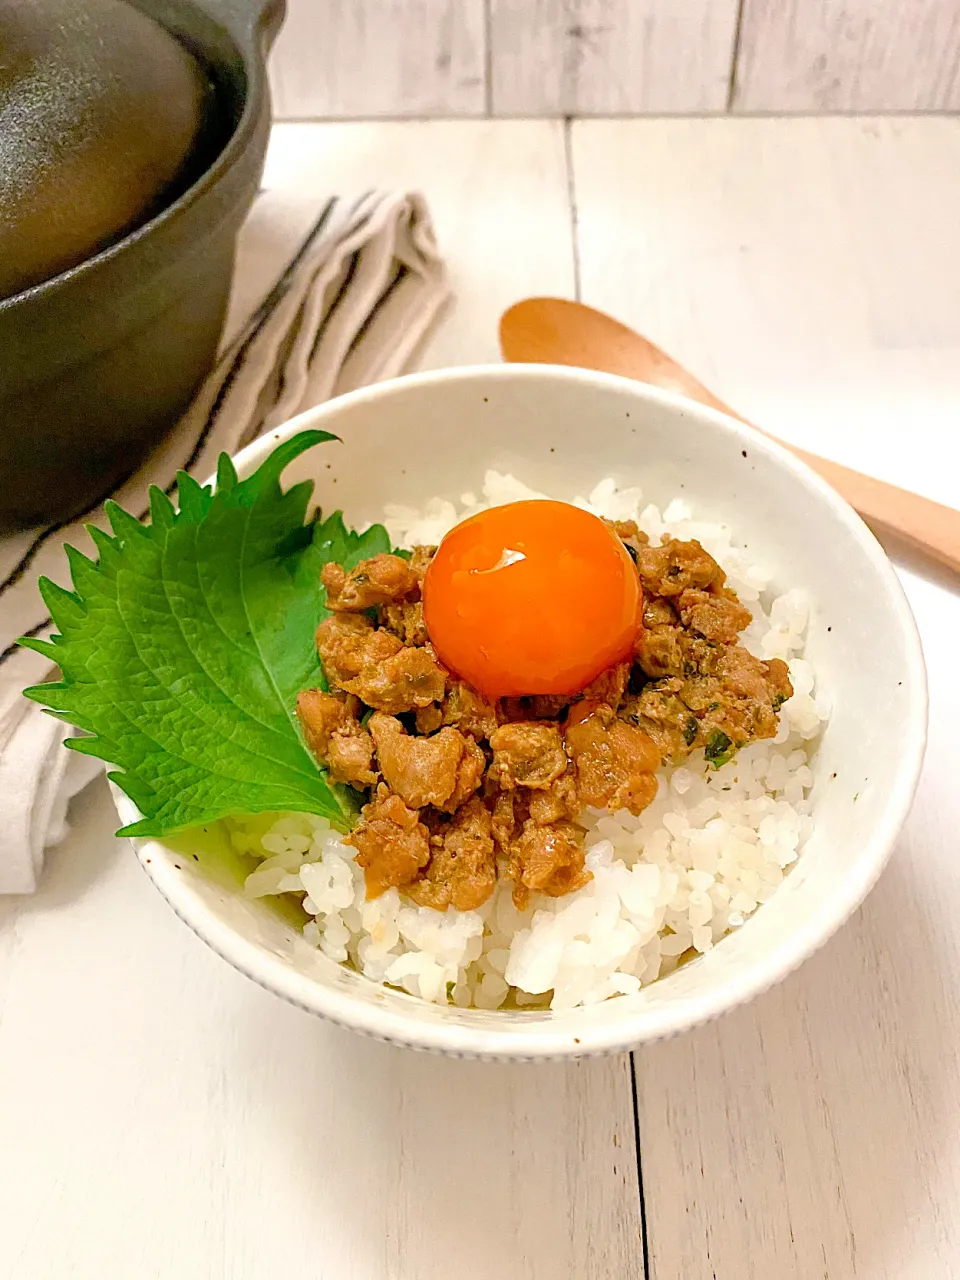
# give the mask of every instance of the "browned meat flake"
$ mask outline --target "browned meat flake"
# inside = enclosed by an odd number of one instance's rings
[[[321,569],[321,581],[326,589],[327,607],[337,612],[361,612],[370,607],[402,600],[419,590],[419,579],[407,560],[391,554],[381,554],[362,561],[348,573],[339,565],[330,562]]]
[[[493,796],[492,821],[492,830],[495,841],[503,853],[507,853],[520,825],[525,818],[526,811],[521,818],[517,813],[518,802],[522,797],[516,792],[496,791]]]
[[[301,692],[297,697],[296,711],[308,748],[322,760],[326,759],[331,737],[342,725],[348,714],[344,700],[317,689],[309,689]]]
[[[422,585],[426,572],[437,551],[437,547],[418,545],[413,548],[411,557],[408,563],[410,570],[415,577],[418,583]]]
[[[665,537],[661,545],[641,545],[635,557],[644,591],[659,597],[674,597],[691,588],[703,590],[712,589],[719,590],[725,582],[725,575],[717,563],[696,540],[682,541]]]
[[[473,798],[461,806],[450,821],[441,826],[432,837],[430,861],[422,875],[407,891],[409,897],[419,905],[444,910],[451,906],[458,910],[472,910],[482,905],[490,896],[496,884],[497,873],[490,814],[479,799]]]
[[[371,736],[356,720],[351,720],[343,731],[333,735],[327,758],[331,779],[335,782],[343,782],[359,788],[370,786],[377,782],[378,775],[373,765],[373,742]]]
[[[688,589],[679,596],[679,613],[684,626],[714,642],[731,645],[737,642],[739,632],[748,626],[752,619],[751,613],[734,597],[723,594],[712,594],[700,590]]]
[[[354,679],[342,682],[342,687],[359,698],[369,706],[393,715],[425,707],[443,698],[446,684],[446,673],[436,660],[432,648],[426,646],[419,648],[401,647],[394,655],[381,662],[367,664]]]
[[[640,533],[635,557],[644,589],[644,625],[635,643],[635,666],[629,693],[619,709],[620,718],[650,736],[663,759],[678,761],[700,747],[716,765],[724,763],[736,749],[753,740],[772,737],[776,734],[779,708],[792,692],[785,663],[765,662],[752,656],[739,642],[739,634],[749,625],[752,615],[727,585],[722,569],[697,541],[684,542],[666,537],[655,547]]]
[[[659,625],[648,629],[644,628],[638,635],[635,646],[635,656],[637,664],[645,675],[654,679],[683,674],[685,662],[684,644],[685,634],[680,627],[673,625]]]
[[[603,702],[616,711],[620,704],[626,691],[630,675],[631,663],[625,662],[609,668],[587,686],[577,700]]]
[[[538,694],[519,697],[505,697],[498,702],[498,723],[502,724],[551,720],[561,717],[567,707],[574,699],[572,695],[542,695]]]
[[[462,732],[478,740],[488,739],[496,729],[498,722],[494,706],[464,681],[453,679],[443,705],[443,723],[457,728]]]
[[[534,891],[557,897],[576,891],[592,879],[592,873],[584,868],[585,853],[582,843],[582,832],[572,822],[562,821],[543,827],[528,819],[519,838],[510,845],[507,873],[514,881],[513,898],[518,909],[523,910],[528,905],[530,892]]]
[[[368,723],[376,748],[378,763],[384,779],[391,789],[413,808],[422,808],[429,805],[441,807],[452,797],[457,787],[466,741],[458,731],[448,728],[430,737],[409,736],[400,721],[380,712],[375,712]]]
[[[728,749],[736,749],[751,741],[771,738],[777,733],[779,707],[793,694],[786,664],[777,658],[764,662],[739,645],[720,645],[701,640],[684,640],[686,674],[652,681],[635,697],[629,698],[620,713],[652,737],[664,758],[679,760],[700,746],[706,749],[709,757],[720,763],[727,758]]]
[[[398,653],[403,647],[401,642],[390,633],[374,629],[372,620],[364,615],[334,614],[323,621],[316,631],[316,645],[329,683],[341,684],[358,676],[365,666],[378,664]]]
[[[415,719],[417,732],[422,735],[428,735],[436,732],[443,724],[443,709],[434,702],[426,707],[417,709]]]
[[[379,625],[396,636],[404,644],[410,646],[420,646],[428,643],[429,637],[424,623],[422,602],[418,601],[402,601],[381,605],[378,611]]]
[[[529,815],[531,820],[538,825],[546,825],[563,820],[575,820],[584,806],[576,790],[575,770],[569,766],[567,772],[550,787],[544,790],[535,790],[530,792],[529,801]]]
[[[457,780],[453,793],[441,807],[444,811],[452,813],[479,789],[487,766],[487,760],[481,746],[469,737],[465,737],[463,743],[463,753],[457,771]]]
[[[694,747],[701,723],[679,696],[685,682],[679,677],[670,677],[649,683],[637,698],[630,698],[620,714],[648,734],[654,742],[663,759],[682,760]]]
[[[635,649],[636,661],[644,673],[654,679],[670,676],[683,676],[701,670],[718,649],[737,646],[738,634],[751,620],[751,613],[735,599],[723,594],[715,595],[693,590],[682,593],[678,602],[683,616],[682,623],[657,625],[642,631],[638,637]]]
[[[715,666],[716,674],[734,694],[766,701],[783,700],[793,695],[786,662],[776,658],[765,661],[757,658],[741,646],[723,649],[716,657]]]
[[[363,808],[360,821],[345,841],[357,849],[357,862],[364,869],[367,899],[375,898],[391,887],[406,887],[415,880],[421,868],[427,865],[430,855],[429,832],[416,813],[381,782],[372,801]]]
[[[646,536],[641,533],[636,521],[623,521],[604,519],[604,522],[623,542],[636,545],[647,544]]]
[[[499,723],[504,724],[516,722],[530,722],[562,719],[567,709],[574,703],[583,699],[606,702],[617,709],[626,691],[630,675],[631,663],[625,662],[608,668],[579,693],[559,695],[532,695],[500,699],[499,707]]]
[[[297,713],[308,746],[321,762],[328,765],[331,781],[345,783],[361,788],[373,785],[377,780],[377,774],[373,767],[374,742],[370,734],[358,722],[355,699],[345,699],[314,689],[301,692],[297,701]]]
[[[608,705],[583,702],[571,709],[564,732],[567,750],[576,766],[578,795],[584,804],[597,808],[626,809],[637,815],[653,800],[657,791],[655,772],[660,763],[660,754],[651,738],[637,727],[619,719]]]
[[[645,629],[649,629],[664,626],[676,627],[678,619],[677,614],[670,602],[661,598],[645,594],[643,602],[643,625]]]
[[[489,741],[495,757],[489,771],[490,779],[500,787],[508,790],[516,787],[547,788],[566,771],[568,762],[559,728],[555,723],[518,722],[501,725],[491,736]]]

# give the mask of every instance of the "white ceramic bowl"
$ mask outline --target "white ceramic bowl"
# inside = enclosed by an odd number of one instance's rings
[[[352,525],[377,520],[388,501],[420,506],[433,493],[451,497],[480,486],[485,468],[505,470],[557,498],[571,498],[607,475],[642,489],[658,506],[680,493],[693,502],[697,517],[725,521],[773,575],[777,588],[806,587],[817,603],[806,650],[834,710],[812,766],[815,830],[782,887],[745,925],[706,954],[637,994],[566,1012],[465,1010],[431,1005],[376,984],[322,956],[270,907],[243,897],[240,871],[215,849],[216,832],[203,841],[134,841],[144,868],[178,915],[221,956],[257,982],[295,1004],[356,1030],[395,1042],[455,1055],[539,1059],[614,1051],[671,1035],[716,1016],[770,987],[817,949],[851,914],[879,876],[909,809],[920,771],[926,732],[925,670],[915,624],[895,574],[879,545],[856,515],[819,478],[780,447],[738,422],[668,394],[616,377],[545,366],[490,366],[417,375],[353,393],[312,410],[245,449],[235,461],[243,477],[281,440],[310,425],[333,431],[343,442],[311,450],[287,469],[286,482],[311,476],[323,510],[343,509]],[[118,809],[125,823],[138,817],[131,802],[117,792]]]

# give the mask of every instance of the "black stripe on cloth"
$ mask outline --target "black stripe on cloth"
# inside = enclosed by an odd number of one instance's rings
[[[35,638],[52,623],[52,618],[47,617],[30,629],[22,634],[20,638],[29,639]],[[13,655],[19,648],[19,639],[14,641],[4,649],[0,655],[0,663]]]
[[[410,268],[399,262],[394,275],[361,325],[353,339],[347,354],[353,352],[366,334],[375,318],[403,280],[410,274]]]
[[[338,202],[334,196],[329,200],[294,256],[249,322],[247,331],[238,348],[236,356],[227,371],[204,425],[187,461],[181,469],[189,472],[199,458],[206,442],[217,421],[225,399],[244,366],[246,355],[267,322],[289,291],[295,272],[325,226]],[[177,486],[175,477],[164,490],[169,496]]]
[[[332,303],[317,332],[308,359],[308,365],[315,359],[321,342],[334,315],[354,277],[362,252],[362,248],[355,251],[351,256],[344,279]],[[359,340],[367,330],[373,318],[394,287],[397,282],[396,277],[378,299],[371,311],[352,340],[348,352],[353,350]],[[369,191],[354,204],[351,212],[355,213],[375,192]],[[407,274],[407,268],[401,263],[399,270],[402,274]],[[369,221],[369,212],[363,221]],[[363,225],[362,220],[358,227]]]
[[[359,251],[355,251],[350,257],[343,283],[318,328],[317,337],[311,349],[308,359],[308,365],[312,362],[316,354],[318,344],[327,329],[334,311],[342,298],[345,289],[353,279],[359,257]],[[276,403],[282,398],[285,387],[285,381],[282,367],[278,372],[277,389],[275,399]],[[263,431],[266,420],[266,414],[258,420],[255,429],[249,433],[249,440],[256,439]]]
[[[310,351],[308,363],[312,363],[334,316],[355,276],[362,251],[356,249],[348,261],[343,279],[329,308],[319,327]]]

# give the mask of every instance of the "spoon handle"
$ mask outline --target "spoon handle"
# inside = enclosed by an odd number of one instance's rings
[[[956,573],[960,573],[960,511],[787,444],[793,454],[814,470],[852,506],[875,531],[895,535],[914,550],[925,553]]]
[[[513,305],[500,319],[501,348],[507,361],[564,364],[625,376],[679,394],[736,418],[757,430],[762,430],[729,407],[655,344],[607,314],[568,299],[530,298]],[[878,532],[891,534],[960,575],[960,511],[779,441],[825,480]]]
[[[818,474],[846,500],[875,531],[894,535],[914,550],[924,553],[956,573],[960,573],[960,511],[801,449],[777,438],[780,443]],[[770,435],[735,411],[692,377],[682,386],[670,379],[668,369],[661,380],[655,369],[650,382],[684,394],[743,422],[764,434]]]

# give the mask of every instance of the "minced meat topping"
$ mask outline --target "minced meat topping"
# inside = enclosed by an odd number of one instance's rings
[[[579,816],[585,807],[641,812],[657,794],[656,772],[663,760],[680,761],[699,747],[717,767],[749,741],[775,736],[780,706],[793,693],[784,661],[756,659],[738,641],[752,616],[728,586],[721,568],[698,542],[666,538],[654,546],[632,521],[610,525],[629,549],[643,588],[643,621],[632,661],[610,668],[577,695],[511,698],[492,703],[441,665],[430,644],[423,618],[420,585],[436,548],[417,547],[411,558],[380,554],[349,570],[330,564],[321,573],[330,612],[317,629],[317,647],[329,688],[304,690],[295,708],[308,746],[333,779],[368,792],[359,823],[348,838],[364,871],[368,898],[395,886],[415,903],[437,909],[474,909],[488,899],[500,874],[511,878],[517,907],[525,907],[532,891],[560,897],[589,882]]]

